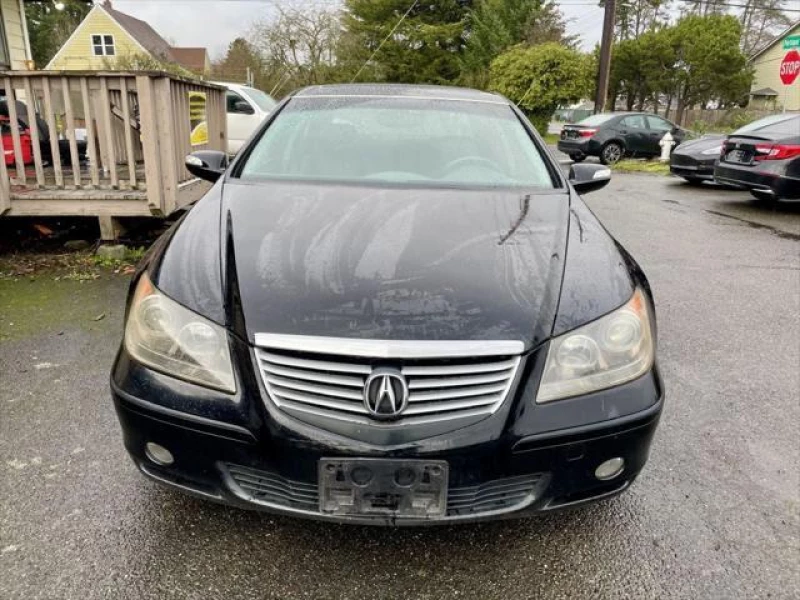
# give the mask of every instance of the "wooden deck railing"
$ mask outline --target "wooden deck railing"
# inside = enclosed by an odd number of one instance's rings
[[[223,88],[158,72],[16,72],[0,72],[0,84],[5,101],[0,104],[0,123],[4,160],[0,160],[0,215],[96,215],[101,216],[168,215],[177,208],[197,199],[209,186],[192,177],[184,167],[184,156],[197,149],[226,149],[225,92]]]

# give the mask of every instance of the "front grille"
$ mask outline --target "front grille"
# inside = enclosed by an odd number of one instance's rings
[[[324,355],[307,352],[290,352],[268,348],[256,348],[256,354],[265,387],[270,397],[278,407],[291,413],[311,414],[329,418],[375,424],[363,402],[363,389],[367,378],[376,366],[393,366],[399,369],[407,381],[409,393],[408,405],[399,419],[386,426],[401,424],[409,425],[493,414],[507,397],[521,358],[515,355],[486,356],[473,358],[402,359],[398,360]]]
[[[671,164],[674,166],[696,166],[699,161],[688,155],[677,153],[673,153],[671,156]]]
[[[316,483],[306,483],[288,479],[274,473],[241,466],[228,464],[226,467],[234,482],[252,501],[278,505],[305,511],[318,511],[318,491]]]
[[[450,488],[448,492],[447,517],[475,515],[497,511],[508,511],[528,501],[536,495],[545,480],[543,474],[528,474],[489,481],[479,485]],[[227,463],[225,466],[234,483],[249,500],[256,503],[276,505],[314,513],[319,513],[318,487],[316,483],[307,483],[289,479],[275,473]]]
[[[531,474],[490,481],[477,486],[453,488],[449,490],[448,499],[447,516],[453,516],[468,515],[508,509],[527,501],[535,495],[539,485],[543,480],[543,474]]]

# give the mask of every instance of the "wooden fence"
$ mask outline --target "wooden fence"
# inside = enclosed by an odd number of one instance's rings
[[[86,72],[12,71],[0,73],[0,82],[5,102],[0,102],[0,123],[4,160],[0,160],[0,215],[94,215],[102,217],[165,215],[198,198],[208,189],[208,184],[192,177],[184,167],[184,156],[195,150],[207,149],[226,150],[225,89],[218,86],[157,72]]]

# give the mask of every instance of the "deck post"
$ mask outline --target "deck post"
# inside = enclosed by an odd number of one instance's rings
[[[136,75],[136,88],[138,93],[140,112],[142,151],[144,162],[148,205],[153,214],[164,214],[163,193],[161,182],[161,158],[158,128],[155,119],[155,100],[152,79],[146,75]]]
[[[125,229],[118,218],[105,215],[98,216],[101,238],[102,241],[117,241],[121,235],[125,234]]]
[[[172,103],[171,95],[172,91],[171,80],[167,77],[160,77],[154,81],[155,93],[155,115],[160,131],[159,137],[161,150],[163,199],[163,212],[168,215],[177,208],[177,197],[178,175],[175,163],[176,146],[175,131],[171,107]]]

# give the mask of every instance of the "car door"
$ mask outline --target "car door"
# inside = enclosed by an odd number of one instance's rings
[[[235,154],[241,147],[258,125],[260,123],[260,119],[251,103],[241,95],[234,91],[229,89],[226,93],[227,128],[228,144],[228,153]],[[249,107],[249,111],[244,109],[245,106]]]
[[[673,136],[676,145],[682,142],[684,137],[684,132],[669,121],[660,117],[653,115],[648,115],[647,118],[649,129],[648,141],[649,153],[656,155],[661,153],[661,148],[659,143],[666,133],[670,132]]]
[[[617,131],[624,141],[626,148],[626,153],[630,155],[637,155],[647,152],[648,142],[648,129],[643,115],[628,115],[620,120],[617,126]]]

